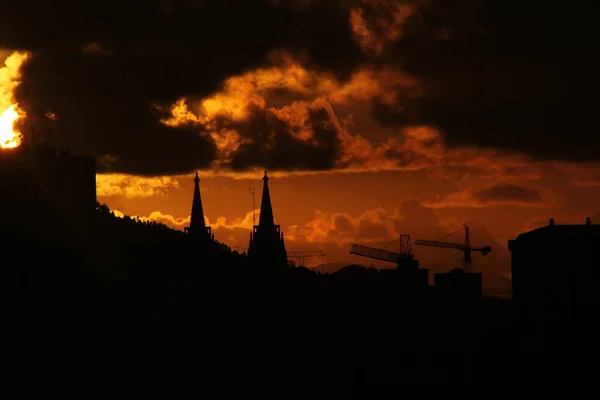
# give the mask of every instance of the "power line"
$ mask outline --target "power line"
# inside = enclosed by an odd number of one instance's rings
[[[452,235],[462,231],[465,229],[466,224],[463,224],[463,227],[462,227],[456,231],[455,231],[440,238],[435,240],[436,242],[446,238]]]

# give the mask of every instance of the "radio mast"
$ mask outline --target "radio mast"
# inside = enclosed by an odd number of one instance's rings
[[[249,192],[252,197],[253,201],[252,211],[253,213],[253,226],[256,225],[255,216],[255,212],[256,208],[255,203],[255,188],[250,186],[249,187]]]

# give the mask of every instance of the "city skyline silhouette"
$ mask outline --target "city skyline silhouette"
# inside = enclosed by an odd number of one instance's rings
[[[600,87],[596,49],[600,43],[600,5],[590,1],[557,5],[515,1],[367,0],[202,0],[162,0],[139,4],[107,1],[93,7],[71,1],[26,0],[0,8],[0,231],[3,242],[0,269],[3,323],[2,359],[15,376],[81,375],[96,380],[109,373],[133,383],[132,372],[205,383],[253,381],[299,388],[308,370],[324,381],[349,388],[390,383],[498,383],[504,373],[525,384],[566,374],[581,380],[585,371],[572,363],[578,356],[595,354],[598,274],[596,242],[600,234],[600,142],[596,134],[595,95]]]

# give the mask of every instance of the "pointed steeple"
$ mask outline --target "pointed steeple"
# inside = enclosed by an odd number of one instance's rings
[[[263,188],[258,226],[275,226],[274,217],[271,201],[269,188],[268,183],[269,177],[267,176],[267,172],[265,169],[264,177],[262,178],[264,183]]]
[[[253,226],[253,230],[250,236],[248,255],[253,265],[260,265],[264,267],[273,266],[287,266],[287,254],[280,225],[275,225],[273,212],[268,182],[269,178],[266,171],[263,178],[263,190],[261,202],[260,213],[258,225]]]
[[[195,184],[191,214],[190,223],[190,230],[200,232],[206,231],[206,224],[204,219],[204,215],[202,202],[200,192],[199,184],[200,180],[197,171],[194,180]]]

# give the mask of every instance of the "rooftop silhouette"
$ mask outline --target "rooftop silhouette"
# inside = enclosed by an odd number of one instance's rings
[[[590,311],[596,309],[600,302],[596,293],[600,283],[600,273],[597,267],[597,261],[600,256],[600,251],[596,244],[600,239],[600,225],[592,223],[591,218],[586,218],[585,224],[559,225],[554,223],[554,219],[550,218],[548,225],[519,235],[507,243],[511,253],[512,287],[512,301],[521,318],[527,323],[545,324],[550,315],[554,319],[567,319],[570,324],[588,320]]]

